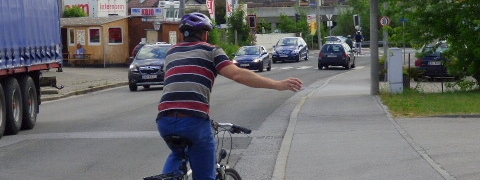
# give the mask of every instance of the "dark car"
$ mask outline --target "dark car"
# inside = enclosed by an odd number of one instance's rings
[[[267,71],[270,71],[272,66],[272,62],[269,54],[266,49],[262,46],[244,46],[240,48],[239,48],[237,52],[236,51],[235,56],[233,59],[234,64],[238,66],[238,67],[245,68],[251,70],[257,70],[261,72],[266,68]]]
[[[454,77],[448,74],[447,69],[445,65],[449,60],[442,55],[444,51],[448,50],[448,45],[444,42],[440,42],[435,44],[430,45],[426,45],[422,47],[418,55],[420,57],[415,61],[415,65],[420,71],[424,72],[421,75],[429,78],[444,77]]]
[[[303,60],[307,61],[308,60],[308,56],[309,50],[307,45],[303,38],[299,37],[284,37],[278,41],[274,47],[272,54],[272,60],[274,64],[278,61],[284,62],[287,61],[293,61],[300,62],[298,61]]]
[[[138,52],[141,48],[142,47],[146,44],[142,42],[138,44],[137,44],[133,50],[132,51],[132,57],[135,57]]]
[[[348,44],[340,42],[330,42],[328,43],[323,45],[319,54],[318,59],[318,69],[320,69],[321,70],[324,66],[326,69],[330,66],[342,66],[346,69],[354,68],[355,66],[355,57],[353,53],[353,52],[348,45]]]
[[[164,73],[163,69],[166,55],[167,51],[171,48],[172,44],[147,44],[142,47],[138,52],[130,65],[128,73],[128,77],[129,87],[130,91],[136,91],[139,85],[149,89],[151,85],[164,85]]]

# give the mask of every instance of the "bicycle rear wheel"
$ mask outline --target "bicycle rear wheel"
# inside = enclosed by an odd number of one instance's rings
[[[242,179],[239,174],[235,169],[225,169],[225,177],[221,178],[222,177],[217,177],[217,180],[242,180]]]

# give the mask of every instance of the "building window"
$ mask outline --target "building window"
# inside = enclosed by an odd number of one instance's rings
[[[100,29],[98,28],[90,28],[89,31],[89,44],[92,45],[99,45],[101,44],[101,40]]]
[[[75,32],[73,28],[69,28],[68,31],[68,40],[69,46],[75,46]]]
[[[117,27],[115,28],[109,28],[108,33],[109,31],[109,43],[115,43],[119,44],[123,43],[122,33],[122,29]]]

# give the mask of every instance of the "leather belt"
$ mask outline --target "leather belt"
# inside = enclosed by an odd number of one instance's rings
[[[193,117],[190,115],[185,114],[178,112],[174,111],[172,112],[168,112],[166,116],[169,117],[182,117],[180,118],[187,117]]]

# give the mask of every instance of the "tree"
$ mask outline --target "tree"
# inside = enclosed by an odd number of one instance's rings
[[[83,11],[83,9],[77,6],[75,6],[71,8],[66,8],[64,12],[64,18],[77,17],[86,17],[88,16],[86,12]]]
[[[297,31],[296,30],[295,26],[296,24],[293,18],[290,17],[283,13],[281,13],[280,16],[279,22],[277,26],[277,28],[281,30],[281,32],[289,33],[293,33]]]
[[[310,28],[307,22],[307,17],[306,13],[297,9],[297,13],[295,13],[299,15],[294,17],[286,16],[288,15],[281,13],[280,18],[277,28],[281,30],[281,32],[290,33],[301,33],[302,38],[304,38],[307,42],[311,42],[318,37],[317,33],[316,31],[314,36],[310,35]],[[322,34],[325,34],[326,30],[321,28]],[[312,49],[313,48],[314,44],[311,44]]]
[[[407,28],[401,29],[405,32],[405,39],[413,44],[417,46],[434,42],[441,40],[446,40],[449,45],[449,50],[445,51],[445,56],[452,60],[447,65],[449,72],[453,75],[462,77],[467,76],[472,76],[479,85],[480,79],[480,19],[478,12],[479,5],[477,1],[434,1],[412,0],[406,2],[398,0],[389,0],[389,7],[393,6],[397,8],[398,12],[408,20]]]
[[[369,25],[370,21],[370,0],[357,0],[353,1],[348,1],[350,8],[344,11],[340,12],[336,19],[337,25],[335,30],[336,34],[345,36],[349,34],[354,35],[357,30],[354,25],[353,15],[358,15],[360,18],[360,25],[362,33],[365,37],[365,39],[370,39],[370,29]]]
[[[251,32],[250,28],[246,25],[245,20],[246,22],[246,16],[244,11],[238,8],[234,10],[229,18],[227,18],[228,31],[227,34],[229,42],[233,43],[237,42],[239,46],[247,45],[251,45],[253,42],[253,38],[250,32]]]

